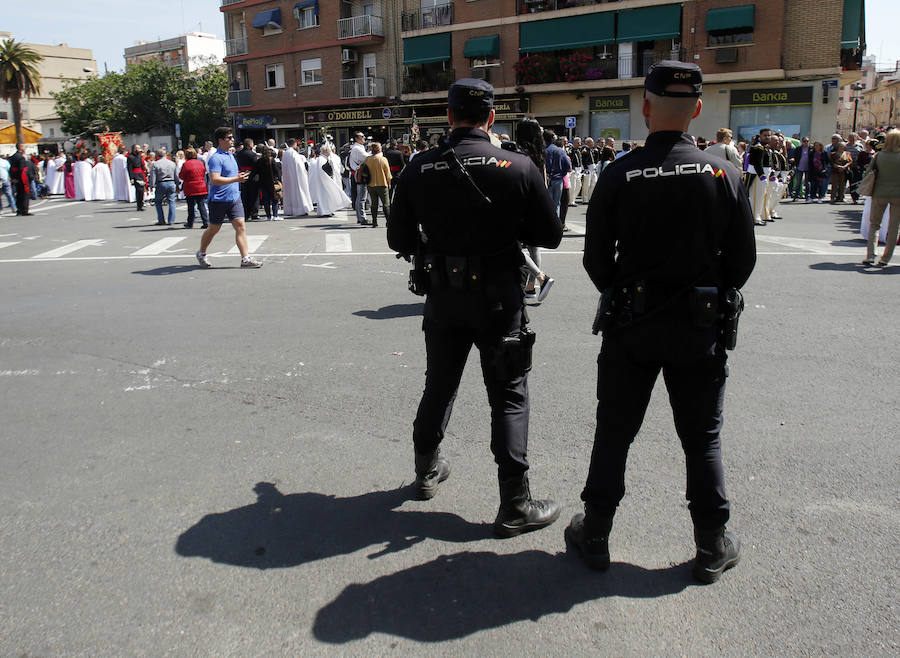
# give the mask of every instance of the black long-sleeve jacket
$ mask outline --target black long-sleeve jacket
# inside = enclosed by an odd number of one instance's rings
[[[716,285],[721,289],[740,288],[748,279],[755,265],[756,253],[752,214],[746,192],[741,183],[741,172],[732,164],[698,150],[689,135],[672,130],[651,133],[644,147],[610,164],[599,179],[589,204],[583,264],[598,290],[628,285],[644,280],[649,290],[673,291],[692,285]]]
[[[449,141],[473,180],[492,201],[490,205],[479,205],[472,189],[456,179],[436,148],[416,156],[400,175],[387,225],[388,246],[402,254],[415,253],[419,239],[419,225],[427,237],[426,252],[452,256],[492,255],[517,246],[517,242],[555,249],[561,241],[562,229],[541,174],[527,156],[493,147],[486,132],[473,128],[458,128],[451,133]]]

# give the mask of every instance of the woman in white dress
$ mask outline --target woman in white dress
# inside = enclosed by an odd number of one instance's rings
[[[97,163],[92,170],[93,200],[111,200],[115,198],[112,182],[111,172],[109,167],[102,156],[97,156]]]
[[[341,182],[342,166],[339,156],[333,152],[330,144],[326,143],[322,145],[319,156],[310,161],[310,190],[318,200],[317,216],[331,216],[338,210],[350,207],[351,200],[344,191]]]
[[[183,150],[179,150],[175,153],[176,175],[176,181],[178,184],[178,192],[177,199],[182,201],[186,199],[179,175],[186,158]]]
[[[82,154],[78,160],[73,164],[75,193],[74,200],[93,200],[92,161],[88,158],[86,154]]]
[[[59,156],[55,159],[56,174],[54,178],[52,187],[49,192],[52,195],[63,195],[65,192],[65,166],[66,160],[65,153],[61,152]]]

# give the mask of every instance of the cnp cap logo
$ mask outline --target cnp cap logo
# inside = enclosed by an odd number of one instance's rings
[[[484,96],[484,91],[480,90],[473,89],[469,89],[468,93],[469,93],[470,96],[477,96],[479,97]]]

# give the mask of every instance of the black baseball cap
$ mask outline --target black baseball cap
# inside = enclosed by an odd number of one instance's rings
[[[458,80],[450,86],[448,93],[448,107],[453,110],[465,110],[469,111],[488,110],[493,108],[494,98],[494,89],[491,84],[483,80],[468,78]]]
[[[666,60],[653,65],[650,69],[645,79],[645,89],[659,96],[678,97],[700,97],[702,93],[702,71],[698,65],[691,63]],[[667,87],[671,85],[687,85],[692,87],[694,91],[667,91]]]

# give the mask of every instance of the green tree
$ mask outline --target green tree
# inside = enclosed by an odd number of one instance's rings
[[[37,66],[44,59],[39,53],[23,44],[12,39],[6,39],[0,45],[0,98],[11,103],[17,143],[24,143],[24,132],[22,127],[21,106],[21,98],[33,96],[38,93],[40,89],[41,78]]]
[[[67,86],[62,92],[54,94],[57,111],[62,120],[64,129],[73,134],[86,135],[108,129],[126,132],[141,132],[155,128],[162,128],[173,134],[176,122],[182,125],[182,135],[207,135],[226,121],[227,77],[222,67],[211,65],[192,73],[169,67],[160,61],[150,60],[131,66],[124,73],[109,73],[101,78],[94,78]]]

